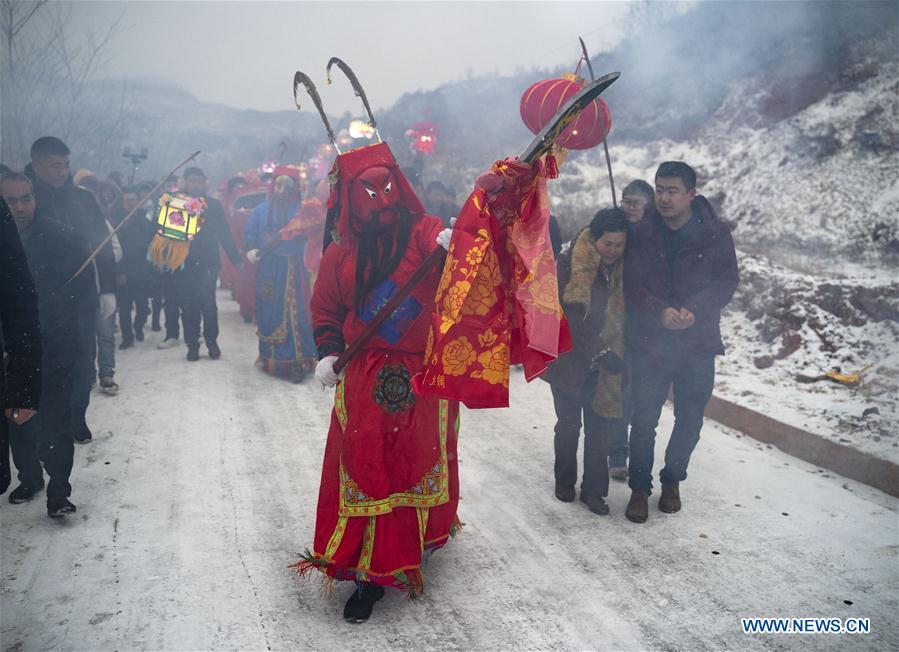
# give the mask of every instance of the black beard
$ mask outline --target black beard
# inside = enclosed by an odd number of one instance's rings
[[[365,301],[369,293],[387,279],[395,271],[407,248],[411,233],[412,214],[403,206],[398,206],[394,209],[400,218],[395,225],[381,224],[380,215],[385,211],[374,211],[359,230],[353,229],[359,241],[355,277],[355,288],[354,307],[356,314],[360,314]]]

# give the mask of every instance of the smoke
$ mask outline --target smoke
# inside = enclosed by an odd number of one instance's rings
[[[848,50],[871,35],[897,29],[898,16],[893,2],[699,2],[684,11],[671,11],[666,3],[639,4],[614,28],[624,30],[624,37],[616,47],[593,56],[593,67],[597,75],[619,70],[623,75],[604,95],[614,118],[609,144],[645,148],[660,142],[686,142],[713,122],[742,126],[761,126],[788,117],[854,80],[847,78]],[[441,131],[436,154],[424,167],[425,182],[438,178],[458,188],[461,200],[476,174],[498,158],[517,154],[532,137],[517,114],[522,91],[537,80],[573,71],[576,58],[569,67],[546,69],[536,68],[510,76],[477,77],[402,96],[390,111],[380,113],[381,130],[393,144],[401,142],[403,132],[413,121],[425,118],[439,123]],[[598,149],[583,153],[572,152],[566,165],[576,169],[581,164],[604,168]],[[756,93],[751,97],[734,92],[746,88]],[[631,180],[628,174],[616,169],[622,182]],[[607,186],[603,169],[597,182]],[[604,201],[611,203],[611,195],[606,193]]]

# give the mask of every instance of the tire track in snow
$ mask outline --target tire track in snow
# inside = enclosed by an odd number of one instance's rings
[[[252,591],[255,609],[258,616],[258,622],[267,650],[272,650],[267,627],[261,606],[258,588],[248,567],[241,544],[240,537],[237,525],[239,521],[236,502],[227,462],[225,458],[225,450],[228,439],[228,423],[225,422],[223,429],[219,447],[220,459],[224,488],[227,493],[232,512],[231,535],[236,553],[246,578]]]

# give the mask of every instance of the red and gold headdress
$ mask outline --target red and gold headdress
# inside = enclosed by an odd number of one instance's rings
[[[415,218],[426,211],[408,180],[402,172],[389,146],[381,140],[367,97],[354,73],[342,60],[332,57],[327,66],[329,84],[331,67],[336,64],[348,77],[357,96],[361,98],[378,143],[347,152],[341,152],[315,86],[308,76],[298,70],[294,78],[294,95],[298,110],[297,91],[302,84],[319,112],[331,142],[338,154],[330,173],[331,191],[327,204],[328,212],[326,237],[338,242],[350,240],[359,234],[363,225],[376,219],[385,226],[396,221],[398,208],[403,207]]]

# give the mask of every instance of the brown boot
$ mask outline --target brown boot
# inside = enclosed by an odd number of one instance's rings
[[[662,490],[658,506],[660,511],[671,514],[678,512],[681,508],[681,502],[679,494],[679,484],[675,482],[673,483],[662,483]]]
[[[648,518],[648,495],[642,491],[633,489],[632,494],[626,509],[625,514],[628,520],[637,523],[644,523]]]

